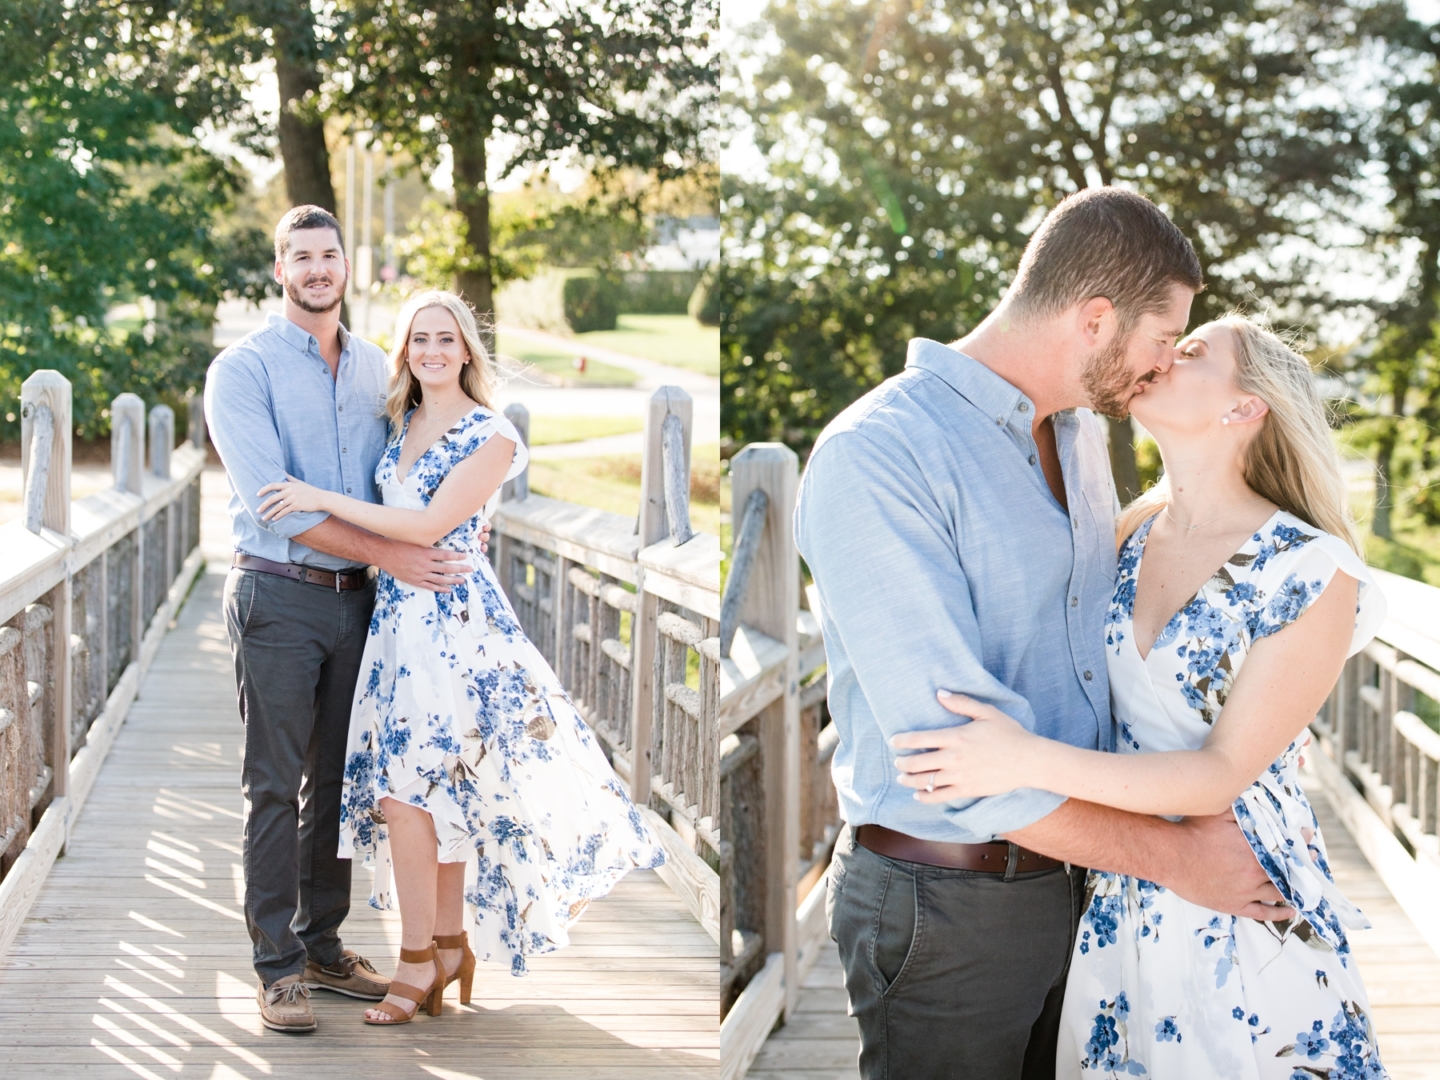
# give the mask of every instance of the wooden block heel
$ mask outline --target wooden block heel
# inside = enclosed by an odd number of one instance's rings
[[[465,1005],[470,1003],[476,959],[470,948],[468,934],[463,932],[453,935],[436,936],[432,942],[436,949],[463,949],[463,955],[455,971],[447,975],[438,993],[443,994],[444,988],[458,979],[460,983],[460,1002]]]

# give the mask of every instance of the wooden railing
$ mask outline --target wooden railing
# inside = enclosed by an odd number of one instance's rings
[[[71,385],[56,371],[38,371],[22,387],[23,518],[0,527],[0,793],[0,955],[6,951],[56,856],[63,851],[70,829],[174,613],[199,570],[200,474],[205,462],[203,415],[197,399],[190,402],[190,441],[174,448],[174,412],[164,405],[147,411],[139,396],[122,393],[111,405],[113,487],[83,499],[71,501]]]
[[[1434,727],[1440,718],[1440,589],[1376,569],[1375,573],[1388,602],[1388,617],[1374,641],[1347,662],[1338,683],[1312,727],[1317,753],[1310,755],[1312,770],[1332,795],[1346,825],[1397,900],[1432,945],[1440,952],[1440,920],[1436,916],[1436,898],[1440,896],[1440,838],[1436,837],[1440,791],[1440,736]]]
[[[841,821],[828,767],[837,742],[825,705],[824,654],[814,588],[803,589],[791,525],[799,477],[795,452],[780,444],[751,444],[730,462],[735,542],[722,606],[720,675],[721,937],[721,1074],[727,1080],[742,1077],[776,1021],[790,1018],[801,982],[828,942],[824,908],[824,875]]]
[[[492,524],[493,564],[527,634],[549,661],[599,739],[641,811],[665,845],[669,862],[659,871],[713,938],[719,938],[721,841],[718,828],[719,538],[691,531],[688,502],[692,401],[683,390],[662,386],[652,397],[646,422],[639,520],[533,494],[524,473],[506,485]],[[514,404],[505,411],[528,441],[528,412]]]

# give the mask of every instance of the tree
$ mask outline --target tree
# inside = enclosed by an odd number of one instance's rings
[[[1359,360],[1375,378],[1380,401],[1370,426],[1376,455],[1375,506],[1370,530],[1378,537],[1392,539],[1395,487],[1406,488],[1412,508],[1427,522],[1440,525],[1440,354],[1440,134],[1440,23],[1429,27],[1409,17],[1403,3],[1387,2],[1370,9],[1360,27],[1361,36],[1382,46],[1387,98],[1374,126],[1375,158],[1383,164],[1392,195],[1388,221],[1378,238],[1387,249],[1409,247],[1414,258],[1409,281],[1396,301],[1378,306],[1374,347]],[[1419,398],[1412,416],[1405,415],[1410,397]]]
[[[410,152],[428,172],[438,167],[447,148],[453,165],[454,205],[464,222],[463,256],[456,261],[456,286],[483,315],[492,311],[496,267],[493,259],[488,180],[570,154],[593,163],[597,173],[632,168],[666,177],[684,172],[703,154],[702,127],[715,82],[708,49],[717,7],[712,0],[600,0],[582,5],[531,5],[512,0],[478,3],[461,0],[355,0],[339,71],[351,87],[343,102],[375,124],[381,142]],[[490,147],[502,146],[500,162],[489,161]]]
[[[214,305],[225,292],[258,295],[266,285],[255,272],[255,251],[264,252],[264,238],[242,230],[228,233],[217,223],[245,179],[229,163],[200,149],[190,136],[198,105],[133,40],[134,27],[112,9],[53,0],[0,1],[0,333],[0,387],[13,402],[25,375],[39,367],[57,368],[73,382],[76,434],[93,436],[106,430],[105,410],[114,394],[131,389],[149,397],[176,396],[198,384],[211,357],[209,334]],[[113,304],[139,298],[155,301],[155,314],[130,331],[106,324]],[[0,417],[0,431],[10,438],[19,432],[14,406]]]
[[[1281,249],[1283,239],[1315,237],[1319,216],[1341,205],[1363,155],[1343,94],[1326,99],[1315,88],[1335,84],[1321,58],[1346,42],[1347,8],[1328,0],[1244,2],[1240,0],[1129,0],[1095,3],[923,0],[775,0],[766,15],[780,48],[757,62],[758,71],[733,107],[748,113],[771,173],[763,182],[731,183],[726,191],[727,403],[724,425],[731,440],[781,437],[803,446],[856,389],[899,370],[910,332],[952,339],[994,304],[1041,214],[1070,192],[1092,185],[1123,184],[1152,197],[1195,242],[1210,284],[1197,309],[1209,316],[1257,293],[1282,306],[1317,299],[1303,255]],[[1137,491],[1131,427],[1111,423],[1113,461],[1122,495]]]

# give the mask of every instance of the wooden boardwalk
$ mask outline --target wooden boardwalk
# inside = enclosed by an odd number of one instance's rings
[[[393,1031],[361,1024],[361,1004],[329,993],[313,995],[320,1030],[310,1035],[286,1035],[262,1029],[258,1021],[250,947],[240,912],[241,735],[220,601],[223,575],[202,575],[149,673],[72,833],[69,851],[55,865],[9,954],[0,960],[0,1075],[9,1080],[49,1077],[143,1078],[436,1078],[440,1080],[714,1078],[718,1065],[717,947],[676,896],[652,872],[634,873],[579,921],[571,948],[533,961],[531,975],[517,980],[501,965],[480,965],[472,1006],[461,1007],[453,989],[442,1014]],[[359,868],[344,940],[384,972],[393,969],[399,938],[398,916],[368,907],[369,872]]]
[[[1368,989],[1383,1059],[1393,1080],[1440,1080],[1440,959],[1396,903],[1322,795],[1314,800],[1337,882],[1371,919],[1372,929],[1352,935],[1353,947]],[[855,1080],[858,1034],[854,1019],[846,1015],[847,1003],[838,955],[832,944],[822,955],[802,985],[798,1006],[789,1023],[772,1033],[746,1075],[752,1080]]]

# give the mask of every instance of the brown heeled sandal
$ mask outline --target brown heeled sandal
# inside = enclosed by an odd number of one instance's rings
[[[393,1003],[383,1000],[370,1007],[389,1016],[391,1020],[376,1020],[362,1015],[364,1023],[376,1026],[388,1026],[408,1023],[417,1015],[422,1005],[426,1006],[429,1016],[438,1016],[441,1012],[443,991],[445,984],[445,972],[433,942],[428,948],[420,950],[400,949],[401,962],[416,964],[431,961],[435,967],[434,981],[428,989],[394,981],[390,983],[388,993],[415,1003],[415,1008],[406,1013]]]
[[[463,954],[457,969],[446,978],[440,992],[443,997],[444,988],[459,978],[460,983],[460,1003],[470,1004],[473,978],[476,965],[476,958],[471,950],[467,932],[452,935],[437,936],[432,940],[436,949],[463,949]]]

